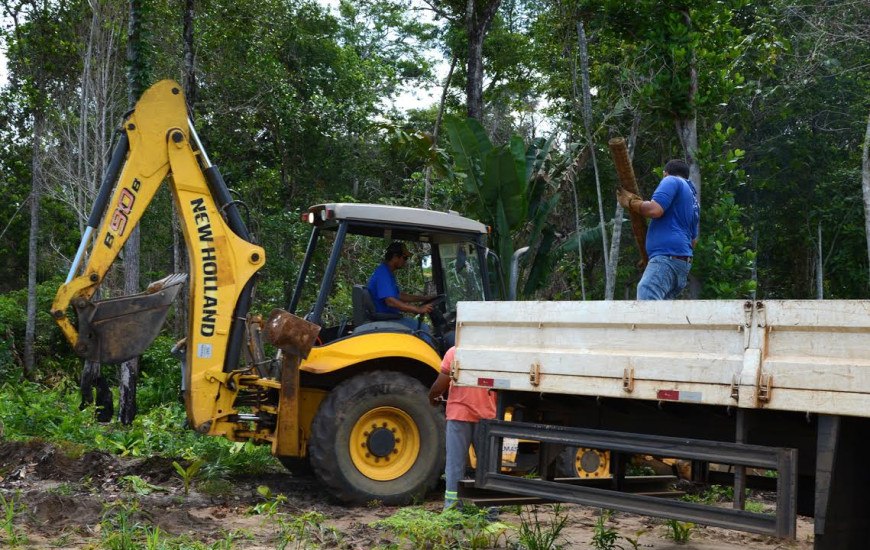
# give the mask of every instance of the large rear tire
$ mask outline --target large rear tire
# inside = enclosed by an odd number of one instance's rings
[[[427,390],[418,380],[396,372],[377,371],[356,376],[341,383],[325,398],[313,420],[309,447],[310,461],[316,476],[334,496],[343,501],[362,504],[377,501],[390,505],[400,505],[424,497],[426,492],[433,488],[444,468],[445,452],[445,422],[441,409],[430,406],[427,397]]]

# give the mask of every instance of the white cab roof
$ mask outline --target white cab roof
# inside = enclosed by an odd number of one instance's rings
[[[452,212],[443,212],[414,208],[375,204],[343,203],[329,203],[312,206],[308,212],[319,212],[325,209],[332,212],[330,219],[403,225],[440,230],[487,234],[487,226],[481,223]]]

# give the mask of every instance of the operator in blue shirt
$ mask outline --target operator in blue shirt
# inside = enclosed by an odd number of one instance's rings
[[[377,312],[388,313],[409,313],[417,315],[425,315],[432,311],[433,305],[428,303],[418,306],[412,304],[411,302],[424,302],[435,298],[422,296],[405,294],[399,290],[395,275],[395,271],[404,267],[408,260],[412,255],[402,242],[397,241],[390,244],[387,248],[384,255],[384,262],[377,267],[368,281],[367,288],[372,298]],[[423,330],[428,332],[428,327],[414,319],[406,317],[395,320],[414,330]]]
[[[620,188],[617,193],[617,200],[624,208],[651,219],[647,232],[646,245],[649,261],[637,289],[637,300],[664,300],[677,298],[685,288],[693,259],[693,252],[699,233],[700,207],[695,187],[689,178],[689,168],[686,162],[676,159],[668,162],[664,168],[663,178],[656,189],[650,201],[644,201],[640,196]]]

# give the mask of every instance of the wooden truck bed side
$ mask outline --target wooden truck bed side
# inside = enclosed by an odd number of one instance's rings
[[[458,305],[457,358],[454,374],[456,383],[532,392],[693,403],[867,417],[870,411],[870,301],[731,301],[605,302],[463,302]]]

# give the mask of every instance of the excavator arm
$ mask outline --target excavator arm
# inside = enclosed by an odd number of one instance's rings
[[[245,322],[253,290],[253,275],[266,263],[264,250],[252,242],[238,209],[216,167],[211,165],[188,118],[183,94],[178,84],[168,80],[159,82],[147,90],[125,122],[66,283],[58,290],[51,313],[77,354],[88,359],[108,363],[118,363],[141,354],[159,333],[170,305],[184,281],[185,275],[173,275],[153,284],[142,294],[95,301],[91,300],[163,181],[168,181],[182,225],[189,261],[189,325],[184,351],[184,391],[189,424],[202,433],[232,437],[237,424],[229,418],[239,412],[234,409],[239,377],[246,375],[239,363],[245,332]],[[67,313],[72,305],[79,323],[74,325]],[[83,259],[92,240],[92,246],[83,265]]]

